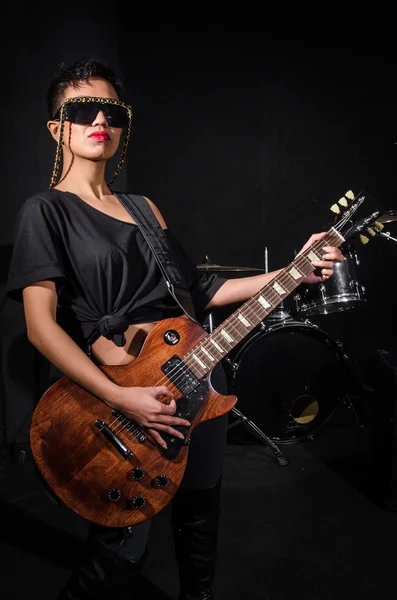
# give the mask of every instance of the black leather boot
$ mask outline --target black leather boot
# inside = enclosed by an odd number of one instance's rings
[[[56,600],[129,600],[141,592],[142,583],[141,570],[145,561],[146,554],[139,560],[128,560],[116,550],[102,542],[100,543],[89,544],[85,558],[78,568],[72,574],[69,580]],[[124,540],[120,539],[120,546]]]
[[[218,483],[206,490],[187,490],[180,487],[172,502],[172,526],[176,557],[179,571],[180,589],[179,600],[213,600],[212,586],[214,579],[215,566],[217,553],[218,529],[220,510],[221,480]]]

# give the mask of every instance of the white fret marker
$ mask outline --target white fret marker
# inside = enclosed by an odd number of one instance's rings
[[[215,360],[215,358],[208,352],[206,348],[202,346],[201,349],[201,350],[213,363]]]
[[[221,332],[221,334],[228,343],[230,343],[234,341],[234,340],[230,335],[225,329],[222,329]]]
[[[245,318],[243,314],[239,313],[238,316],[238,318],[243,325],[248,328],[251,325],[249,321]]]
[[[316,254],[312,251],[310,251],[308,255],[308,257],[312,263],[313,262],[318,261],[319,259]]]
[[[272,287],[280,296],[286,293],[283,287],[277,282],[276,281]]]
[[[292,267],[289,272],[290,276],[296,280],[300,279],[302,276],[302,274],[294,267]]]
[[[266,309],[270,307],[271,305],[260,295],[258,298],[258,302]]]
[[[206,368],[206,366],[200,359],[197,355],[193,353],[193,357],[196,361],[201,367],[202,368],[205,370]]]
[[[210,341],[217,350],[222,354],[224,351],[224,350],[215,340],[211,338]]]

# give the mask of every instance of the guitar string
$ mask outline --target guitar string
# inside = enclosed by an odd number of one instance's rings
[[[194,365],[196,369],[198,369],[197,365],[191,361],[188,356],[193,354],[195,349],[201,346],[204,342],[208,340],[210,336],[208,336],[193,347],[185,357],[186,359],[183,363],[183,368],[178,370],[180,371],[179,376],[174,382],[171,382],[171,386],[174,386],[178,392],[177,384],[182,378],[183,380],[190,369],[190,367]],[[326,244],[334,243],[329,239],[326,238],[332,238],[332,230],[331,229],[325,237],[317,241],[293,261],[295,266],[301,267],[302,263],[302,259],[307,262],[308,260],[306,254],[309,254],[311,250],[317,251],[322,249],[317,247],[325,243]],[[271,285],[271,282],[265,286],[259,292],[247,302],[246,307],[258,317],[260,316],[249,305],[252,301],[257,302],[255,296],[264,293],[265,288]],[[115,431],[119,431],[130,426],[132,422],[126,417],[119,420],[118,427]],[[286,272],[287,267],[280,274],[273,279],[279,278],[277,279],[283,283],[285,287],[288,287],[282,278],[286,275],[288,282],[290,280]],[[167,381],[172,373],[174,373],[179,369],[177,367],[155,385],[159,385],[163,381]],[[236,320],[235,313],[222,323],[222,328],[226,328],[226,323],[230,320]],[[282,298],[278,297],[277,299],[276,306],[272,306],[272,311],[281,302]],[[206,369],[201,369],[205,372],[202,374],[198,373],[202,379],[207,373]],[[231,345],[231,349],[227,350],[225,356],[233,349],[233,345]],[[217,329],[212,335],[214,340]],[[335,240],[342,244],[342,240],[339,239]],[[217,341],[222,341],[222,345],[226,341],[223,339]],[[264,318],[262,317],[254,327]],[[234,329],[241,335],[237,328]],[[336,231],[336,227],[332,228]],[[241,339],[246,336],[244,334]],[[111,424],[113,425],[117,419]],[[244,312],[246,314],[245,309]],[[165,386],[169,388],[169,386]]]
[[[317,252],[321,251],[321,245],[326,244],[337,243],[332,241],[333,229],[338,231],[338,227],[332,227],[324,238],[315,242],[301,254],[296,257],[292,263],[282,270],[280,274],[276,276],[249,300],[244,307],[244,315],[247,315],[248,321],[251,315],[246,314],[247,309],[260,321],[251,327],[253,329],[262,321],[261,312],[258,313],[251,305],[253,304],[259,308],[256,296],[266,295],[265,289],[270,286],[274,279],[287,289],[289,295],[297,286],[290,291],[286,282],[290,283],[290,277],[287,272],[288,268],[295,266],[300,270],[308,261],[307,255],[312,251]],[[222,347],[227,343],[232,347],[229,349],[225,348],[225,356],[233,349],[234,345],[228,343],[222,335],[222,339],[215,340],[217,335],[221,335],[217,328],[215,331],[198,342],[185,356],[182,369],[178,366],[156,383],[154,387],[160,386],[164,382],[169,382],[170,377],[179,371],[178,377],[169,384],[178,390],[178,383],[185,378],[187,373],[192,370],[190,367],[203,370],[203,374],[198,373],[196,376],[203,378],[207,373],[208,366],[202,361],[206,368],[199,367],[194,360],[191,358],[197,348],[201,348],[204,343],[209,341],[210,337],[219,344],[222,341]],[[126,417],[122,416],[122,418],[115,419],[110,426],[111,428],[118,421],[118,427],[113,431],[118,432],[129,427],[132,422]],[[236,321],[236,311],[225,320],[220,326],[224,330],[232,325],[234,331],[238,333],[237,337],[241,336],[241,332],[232,324]],[[282,302],[282,298],[279,294],[274,307],[270,299],[271,309],[264,317],[265,318]],[[239,343],[246,336],[247,332],[243,330],[244,335],[235,343]],[[224,357],[221,356],[217,363],[221,361]],[[338,238],[339,245],[343,241]],[[163,384],[169,389],[169,385]],[[309,272],[314,272],[314,268]],[[271,292],[275,294],[278,292]]]
[[[264,291],[267,287],[271,287],[272,282],[274,279],[278,279],[288,290],[287,282],[290,283],[290,278],[285,271],[288,267],[282,271],[283,272],[273,278],[272,281],[265,285],[254,297],[248,300],[244,308],[244,313],[246,308],[253,312],[255,316],[260,318],[259,322],[253,327],[258,325],[263,318],[261,312],[257,312],[252,305],[255,305],[259,310],[258,302],[256,297],[262,294],[266,295]],[[236,315],[237,311],[229,316],[211,335],[206,337],[198,342],[185,356],[186,360],[183,361],[185,365],[189,366],[193,366],[196,368],[200,368],[196,366],[195,362],[191,361],[188,357],[192,355],[196,349],[203,345],[203,343],[208,342],[210,338],[215,339],[216,335],[221,335],[217,330],[221,328],[224,329],[228,328],[230,324],[229,321],[236,321]],[[302,266],[302,259],[304,260],[303,265],[309,259],[305,256],[306,252],[310,253],[311,250],[315,251],[321,248],[314,248],[314,244],[301,255],[299,255],[299,259],[295,259],[294,263],[298,268]],[[282,297],[278,295],[275,307],[270,299],[271,306],[271,310],[265,317],[281,303]],[[171,370],[170,374],[162,378],[156,385],[157,386],[161,385],[163,381],[167,381],[172,373]],[[223,344],[227,341],[222,337],[214,341],[222,342]],[[318,241],[320,246],[324,243],[324,239]],[[232,346],[227,352],[227,354],[233,349],[234,345],[228,344]],[[241,332],[234,326],[235,332],[236,330],[240,336]],[[175,380],[176,384],[180,379],[180,378]],[[275,295],[278,293],[274,291],[273,294]],[[240,341],[242,340],[238,340],[237,343]],[[177,367],[175,370],[178,371]],[[220,360],[222,360],[222,356]]]
[[[183,368],[178,370],[180,370],[179,377],[173,382],[171,382],[171,386],[174,386],[178,392],[177,384],[182,378],[183,380],[190,369],[189,368],[194,365],[196,369],[198,369],[197,365],[191,361],[188,356],[193,354],[195,349],[200,346],[206,341],[208,341],[210,336],[207,336],[204,340],[200,340],[189,352],[185,357],[186,359],[183,363]],[[311,250],[316,251],[322,250],[317,246],[321,246],[323,243],[328,244],[333,243],[331,239],[326,238],[332,238],[333,231],[331,229],[323,239],[318,240],[304,252],[296,257],[293,263],[299,268],[302,264],[302,260],[308,261],[306,254],[309,254]],[[272,283],[270,282],[259,291],[256,295],[248,301],[245,307],[255,314],[255,316],[259,317],[261,313],[257,314],[256,312],[249,304],[253,302],[257,303],[255,296],[259,295],[264,292],[264,290]],[[119,420],[118,427],[118,431],[125,428],[130,426],[132,422],[126,417]],[[288,287],[282,279],[286,275],[289,282],[289,278],[286,272],[287,266],[286,269],[283,269],[282,273],[274,278],[278,278],[278,280],[283,282],[285,286],[288,290]],[[172,371],[155,385],[159,386],[162,381],[167,381],[172,373],[176,374],[174,373],[179,369],[177,367]],[[221,324],[222,328],[226,328],[228,321],[236,318],[235,313],[232,315]],[[278,297],[276,304],[276,306],[272,306],[272,310],[283,300]],[[207,373],[206,369],[201,369],[204,370],[204,374],[197,373],[203,378]],[[233,349],[233,345],[230,349],[226,351],[225,356]],[[222,340],[218,339],[219,343],[221,341],[223,345],[225,342],[224,337]],[[217,331],[217,330],[210,335],[212,335],[213,340]],[[334,243],[339,242],[339,245],[343,240],[338,239]],[[259,321],[254,327],[258,325],[263,318],[259,320]],[[112,424],[117,421],[117,418]],[[171,387],[165,386],[169,389]],[[337,231],[336,227],[333,228]],[[236,332],[238,330],[235,328]],[[222,360],[222,356],[220,360]]]

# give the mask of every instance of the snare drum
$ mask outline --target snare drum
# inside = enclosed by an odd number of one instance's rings
[[[341,249],[344,255],[344,262],[339,262],[334,264],[334,273],[332,277],[323,283],[307,285],[301,289],[299,293],[295,295],[295,299],[296,309],[298,313],[306,316],[313,315],[322,315],[331,313],[344,311],[361,305],[366,301],[365,294],[365,287],[358,282],[357,269],[359,262],[356,251],[351,246],[347,246]]]

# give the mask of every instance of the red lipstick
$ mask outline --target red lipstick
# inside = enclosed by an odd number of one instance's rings
[[[111,138],[110,137],[108,133],[104,131],[98,131],[93,133],[88,137],[93,138],[99,141],[110,141]]]

